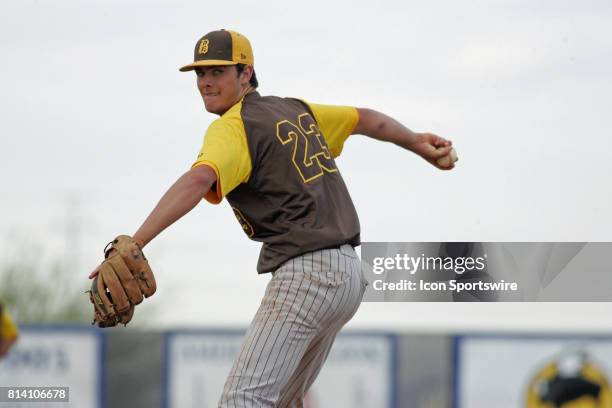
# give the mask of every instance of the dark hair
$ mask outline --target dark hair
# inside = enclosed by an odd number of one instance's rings
[[[250,84],[253,88],[257,88],[259,84],[256,75],[254,68],[253,71],[252,75],[250,79]],[[246,65],[242,64],[238,63],[240,64],[236,64],[236,69],[239,76],[242,72],[243,72]]]

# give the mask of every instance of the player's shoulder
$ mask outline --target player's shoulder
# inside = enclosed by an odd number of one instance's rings
[[[242,101],[233,106],[226,112],[222,115],[216,119],[209,125],[206,134],[221,132],[240,131],[243,127],[241,113],[242,105]]]

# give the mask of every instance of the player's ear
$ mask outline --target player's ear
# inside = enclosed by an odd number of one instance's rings
[[[249,84],[254,71],[253,66],[249,65],[246,65],[243,70],[241,74],[241,85],[246,86]]]

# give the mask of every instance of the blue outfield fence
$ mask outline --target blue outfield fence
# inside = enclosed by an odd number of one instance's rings
[[[398,408],[397,396],[398,376],[398,355],[397,334],[367,331],[347,331],[339,335],[327,361],[312,389],[311,403],[315,407],[338,406],[355,406],[352,402],[347,400],[357,385],[361,384],[352,398],[376,399],[376,407]],[[185,395],[194,392],[204,399],[200,402],[205,406],[215,406],[234,358],[238,352],[245,330],[215,330],[173,330],[165,333],[164,350],[164,408],[174,408],[194,403],[196,396],[189,400]],[[198,378],[200,387],[194,391],[185,385],[192,384],[193,378]]]
[[[589,364],[590,370],[603,378],[612,378],[612,336],[563,334],[546,335],[524,334],[477,334],[443,335],[400,334],[376,331],[346,331],[339,335],[330,355],[308,397],[313,407],[353,407],[356,401],[375,407],[394,408],[433,406],[460,408],[477,408],[481,407],[512,408],[524,407],[528,394],[534,397],[534,384],[551,379],[542,375],[543,369],[553,364],[567,371],[568,361],[573,364],[576,377],[588,382],[598,380],[581,377],[580,364]],[[126,328],[100,330],[89,326],[53,325],[26,325],[21,327],[21,338],[8,357],[0,362],[0,386],[69,386],[71,402],[81,407],[107,408],[123,402],[133,408],[150,407],[174,408],[185,406],[186,398],[200,406],[215,406],[234,358],[240,347],[245,331],[238,329],[200,329],[157,331],[142,331]],[[596,383],[602,390],[609,390],[609,383]]]

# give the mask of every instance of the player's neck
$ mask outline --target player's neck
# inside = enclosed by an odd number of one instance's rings
[[[244,98],[247,95],[256,91],[256,89],[250,84],[242,90],[240,99]]]

